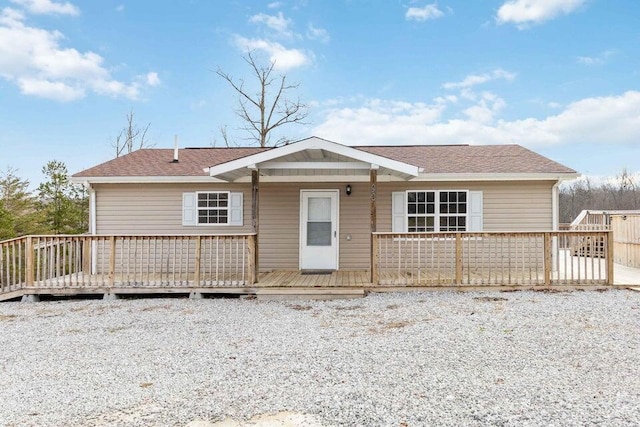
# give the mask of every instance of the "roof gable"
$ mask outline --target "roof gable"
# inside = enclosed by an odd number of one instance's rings
[[[399,176],[406,179],[418,176],[420,167],[362,150],[315,137],[311,137],[297,142],[213,166],[209,170],[210,176],[229,181],[233,181],[247,175],[247,169],[270,169],[276,167],[276,160],[284,160],[278,163],[278,167],[294,169],[297,165],[300,169],[310,170],[319,169],[333,169],[337,170],[348,169],[381,169],[382,173]],[[338,161],[326,160],[324,152],[332,154]],[[316,152],[320,152],[320,158],[317,156]]]

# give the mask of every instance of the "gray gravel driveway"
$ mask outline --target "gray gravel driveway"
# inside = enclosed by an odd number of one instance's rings
[[[472,293],[441,292],[373,294],[363,299],[343,301],[295,301],[273,302],[231,299],[149,299],[113,301],[70,301],[0,304],[0,426],[114,425],[185,425],[195,420],[219,421],[227,417],[242,419],[285,411],[312,415],[325,426],[524,425],[640,425],[640,292],[614,290],[606,292],[501,292]]]

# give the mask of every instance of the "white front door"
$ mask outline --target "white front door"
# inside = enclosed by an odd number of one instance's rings
[[[300,242],[300,269],[307,270],[338,270],[338,212],[339,190],[301,190]]]

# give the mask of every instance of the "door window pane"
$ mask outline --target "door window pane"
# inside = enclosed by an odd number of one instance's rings
[[[331,221],[331,197],[309,197],[308,202],[308,221]]]
[[[307,222],[307,246],[331,246],[331,222]]]

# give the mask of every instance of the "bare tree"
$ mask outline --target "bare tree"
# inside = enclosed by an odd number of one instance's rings
[[[624,169],[615,178],[598,183],[593,183],[589,179],[579,180],[561,187],[559,195],[560,222],[571,222],[583,210],[633,210],[640,209],[640,191],[634,174]]]
[[[289,92],[298,88],[300,83],[288,83],[286,75],[282,74],[276,77],[272,75],[274,70],[275,62],[270,62],[268,66],[260,66],[251,52],[243,59],[247,62],[259,86],[257,93],[253,94],[246,88],[244,79],[235,79],[229,74],[218,68],[216,73],[231,85],[238,95],[238,106],[236,113],[244,123],[241,129],[249,133],[249,140],[256,141],[262,148],[271,145],[271,132],[280,127],[287,124],[306,124],[304,120],[308,114],[308,107],[298,98],[294,101],[287,97]],[[224,141],[228,146],[228,137],[225,126],[221,130]],[[273,145],[282,145],[288,142],[287,138],[282,138]]]
[[[116,154],[116,158],[142,148],[147,147],[153,147],[146,138],[147,133],[151,123],[148,123],[143,129],[137,126],[134,121],[134,113],[132,109],[126,116],[127,124],[119,133],[112,145],[115,149]]]

